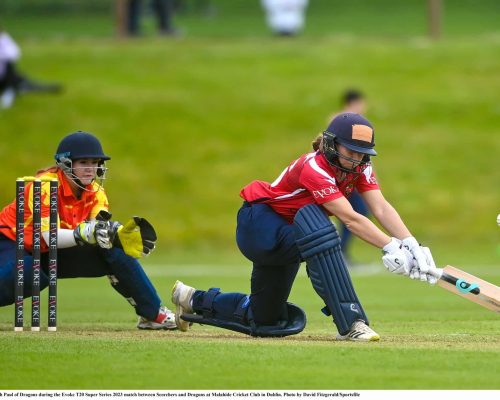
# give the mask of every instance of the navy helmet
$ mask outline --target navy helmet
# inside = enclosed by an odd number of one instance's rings
[[[374,149],[375,144],[374,140],[375,136],[373,127],[369,121],[361,115],[353,113],[341,113],[332,120],[327,129],[322,135],[332,137],[339,143],[343,145],[350,150],[373,156],[378,155]]]
[[[73,168],[73,161],[87,158],[99,160],[96,174],[102,183],[105,178],[106,169],[105,162],[111,158],[104,153],[100,141],[93,135],[89,133],[81,131],[76,131],[63,138],[59,144],[55,155],[56,165],[61,168],[63,172],[81,188],[87,190],[78,179],[74,173]]]
[[[98,159],[102,161],[110,160],[110,157],[104,154],[100,141],[93,135],[89,133],[81,131],[77,131],[68,135],[62,139],[58,146],[55,156],[56,161],[62,161],[63,157],[65,159],[75,160],[87,158]]]
[[[359,114],[346,112],[340,114],[333,119],[326,130],[323,133],[323,144],[322,152],[329,163],[347,172],[355,172],[355,166],[349,169],[343,168],[339,162],[339,157],[353,161],[342,155],[338,152],[337,144],[341,144],[349,150],[364,154],[361,164],[367,164],[370,160],[370,156],[376,156],[377,152],[374,150],[375,142],[374,128],[369,121]]]

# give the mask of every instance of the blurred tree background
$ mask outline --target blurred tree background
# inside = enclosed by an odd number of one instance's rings
[[[66,134],[77,129],[92,131],[101,138],[106,152],[112,156],[106,186],[115,218],[122,220],[135,213],[149,218],[159,230],[158,258],[183,262],[243,260],[234,243],[235,214],[240,204],[239,189],[253,179],[273,180],[290,161],[310,149],[310,140],[326,127],[328,116],[339,108],[339,94],[348,87],[358,87],[367,94],[369,109],[366,115],[375,123],[378,156],[374,163],[386,197],[394,204],[419,240],[431,247],[439,264],[499,264],[499,230],[494,221],[500,210],[500,171],[498,167],[500,107],[500,2],[493,0],[471,1],[467,0],[443,1],[442,38],[436,42],[428,38],[427,1],[312,0],[308,6],[304,33],[294,38],[274,38],[266,26],[259,0],[178,1],[174,22],[183,34],[175,38],[157,36],[154,18],[144,1],[143,36],[128,40],[116,38],[115,1],[81,0],[1,0],[0,22],[22,47],[21,69],[36,78],[61,81],[66,88],[62,96],[21,95],[12,109],[0,111],[0,155],[6,170],[0,177],[2,204],[13,199],[15,178],[50,164],[58,142]],[[355,259],[362,262],[379,262],[379,252],[358,241]]]

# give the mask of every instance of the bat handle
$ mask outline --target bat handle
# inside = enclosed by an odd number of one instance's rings
[[[478,285],[474,284],[473,288],[468,289],[471,284],[460,279],[443,271],[441,275],[441,279],[444,281],[457,287],[458,290],[463,293],[471,293],[476,295],[480,295],[480,290]],[[466,284],[466,286],[464,287],[461,286],[461,282]],[[462,287],[462,288],[466,291],[464,292],[458,286]]]

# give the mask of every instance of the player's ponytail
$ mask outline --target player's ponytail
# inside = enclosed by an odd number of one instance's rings
[[[40,169],[37,171],[35,176],[39,176],[49,172],[50,173],[57,173],[58,167],[56,166],[50,166],[48,167],[47,167]]]
[[[321,149],[322,135],[322,133],[320,133],[312,142],[311,144],[314,151],[317,151]]]

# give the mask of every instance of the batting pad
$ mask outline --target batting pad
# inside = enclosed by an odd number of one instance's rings
[[[296,240],[301,256],[307,263],[309,277],[315,290],[325,303],[327,315],[333,314],[334,321],[341,335],[345,335],[355,321],[360,319],[369,323],[366,315],[357,297],[340,248],[341,239],[334,225],[320,206],[313,204],[301,208],[296,215],[294,221]]]
[[[235,320],[224,320],[212,317],[208,317],[200,314],[183,314],[181,318],[186,321],[196,323],[209,325],[238,332],[252,336],[259,337],[282,337],[300,333],[305,328],[306,322],[306,316],[303,310],[299,307],[291,303],[287,303],[287,309],[288,319],[281,321],[276,325],[268,326],[258,326],[251,320],[251,315],[247,315],[244,319],[239,321],[235,317]],[[252,314],[250,309],[247,314]]]

